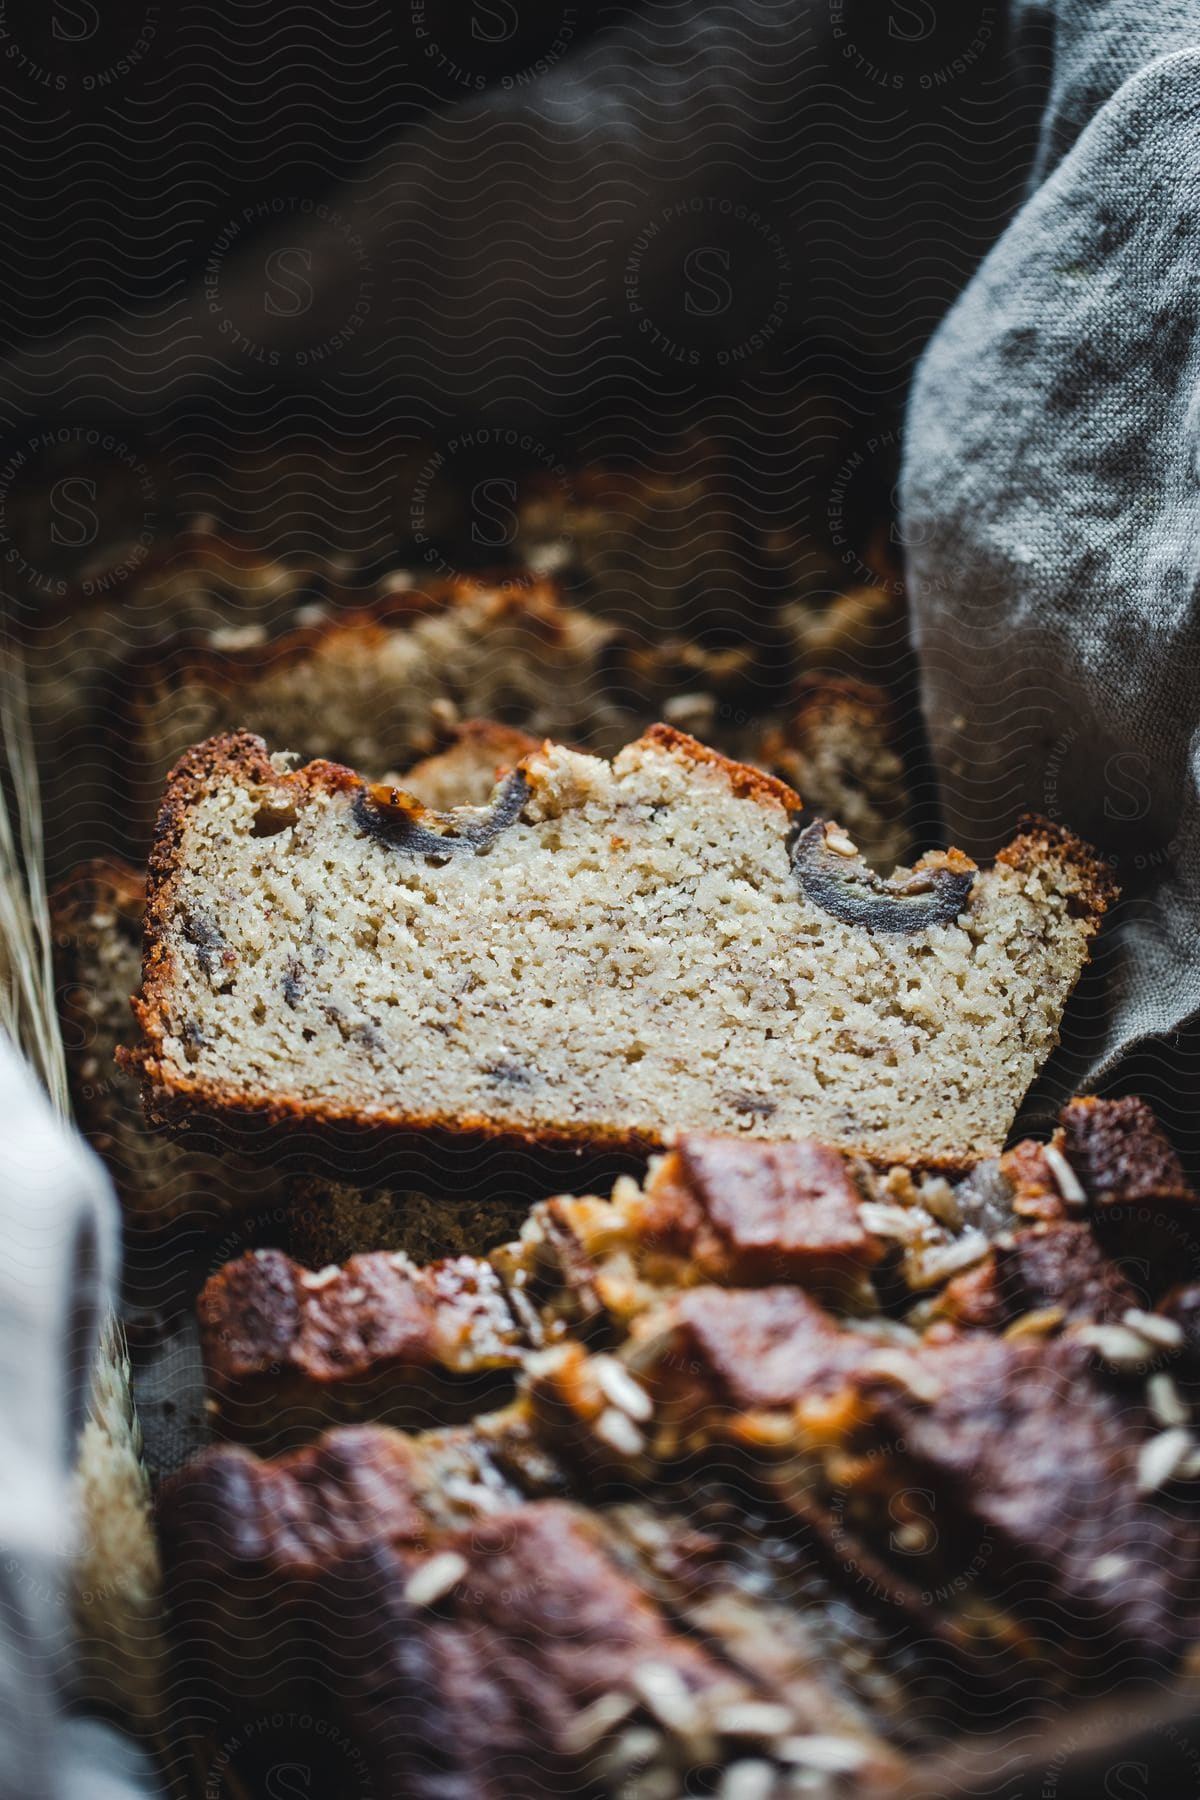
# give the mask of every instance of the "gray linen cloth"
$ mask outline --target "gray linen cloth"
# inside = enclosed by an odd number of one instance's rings
[[[949,835],[967,850],[992,851],[1025,809],[1062,820],[1106,849],[1125,895],[1099,955],[1103,986],[1081,1010],[1058,1068],[1062,1087],[1111,1079],[1149,1091],[1196,1157],[1195,1036],[1187,1027],[1200,1005],[1200,808],[1198,804],[1200,475],[1200,2],[1188,0],[1146,8],[1124,0],[1062,0],[1053,8],[1018,5],[1018,25],[1054,52],[1050,89],[1032,194],[931,340],[911,394],[901,509],[925,711]]]

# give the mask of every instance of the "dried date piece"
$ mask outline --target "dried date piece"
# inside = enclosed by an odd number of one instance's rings
[[[883,879],[862,860],[853,844],[831,823],[819,821],[801,831],[792,848],[792,866],[806,895],[814,904],[845,923],[872,931],[915,933],[940,924],[952,924],[964,910],[978,871],[973,863],[957,850],[927,857],[905,876]]]

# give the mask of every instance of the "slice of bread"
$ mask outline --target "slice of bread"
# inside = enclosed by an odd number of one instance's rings
[[[1086,848],[1057,828],[1037,824],[1007,846],[989,872],[950,850],[882,882],[835,826],[795,828],[802,801],[786,786],[659,725],[609,763],[548,744],[504,779],[489,807],[435,815],[397,788],[372,788],[349,769],[318,761],[296,771],[248,733],[215,738],[186,754],[173,773],[159,820],[151,870],[138,1054],[152,1116],[204,1115],[516,1142],[539,1149],[652,1150],[677,1129],[711,1129],[770,1138],[816,1135],[879,1160],[956,1165],[999,1150],[1022,1098],[1057,1039],[1059,1019],[1113,891],[1107,873]]]
[[[704,1287],[743,1289],[797,1285],[861,1329],[915,1344],[917,1331],[1002,1332],[1019,1322],[1022,1335],[1045,1336],[1080,1322],[1115,1325],[1157,1301],[1187,1268],[1177,1251],[1173,1269],[1124,1256],[1110,1234],[1112,1215],[1138,1199],[1140,1172],[1171,1157],[1170,1148],[1144,1105],[1116,1160],[1109,1147],[1130,1103],[1075,1101],[1048,1145],[1027,1141],[954,1182],[900,1167],[885,1171],[812,1140],[784,1144],[683,1133],[671,1153],[653,1161],[643,1184],[619,1179],[610,1198],[557,1196],[533,1206],[514,1240],[481,1257],[459,1255],[418,1267],[408,1255],[378,1243],[338,1264],[294,1261],[315,1208],[306,1204],[289,1239],[292,1257],[272,1248],[246,1254],[210,1275],[197,1306],[213,1430],[275,1453],[334,1422],[458,1418],[465,1403],[500,1405],[512,1386],[494,1377],[567,1338],[615,1350],[673,1297]],[[1198,1196],[1182,1185],[1171,1190],[1175,1213],[1194,1220]]]
[[[833,677],[801,683],[795,706],[775,725],[766,726],[752,743],[749,758],[796,789],[803,798],[807,812],[814,817],[836,817],[871,866],[887,872],[911,855],[912,838],[908,823],[910,798],[891,700],[883,688],[847,679]]]
[[[850,1772],[858,1800],[896,1794],[902,1760],[883,1735],[928,1706],[923,1664],[848,1596],[831,1617],[815,1572],[780,1539],[761,1552],[763,1520],[739,1528],[727,1506],[717,1518],[634,1503],[602,1511],[553,1496],[527,1499],[483,1440],[356,1429],[329,1433],[319,1444],[269,1464],[227,1447],[198,1458],[164,1489],[160,1512],[178,1681],[186,1687],[199,1789],[238,1779],[237,1793],[272,1793],[271,1775],[302,1750],[321,1796],[374,1793],[416,1800],[559,1800],[559,1796],[683,1796],[701,1768],[710,1793],[833,1795],[824,1770]]]
[[[205,1286],[196,1305],[211,1397],[211,1422],[222,1434],[280,1452],[319,1434],[327,1425],[365,1418],[418,1430],[473,1418],[512,1398],[512,1376],[528,1343],[527,1332],[497,1273],[486,1261],[465,1256],[419,1268],[403,1255],[383,1253],[355,1257],[343,1268],[306,1271],[280,1251],[262,1249],[226,1264]]]
[[[501,584],[463,579],[393,594],[369,609],[296,627],[282,636],[186,643],[148,660],[140,674],[133,706],[132,734],[139,744],[137,811],[151,815],[170,765],[188,745],[210,734],[245,726],[310,757],[323,756],[352,763],[378,777],[436,749],[440,730],[460,714],[518,720],[540,737],[548,733],[615,749],[629,729],[607,716],[608,654],[616,636],[613,627],[563,603],[554,584],[516,576]]]
[[[129,1004],[140,978],[145,876],[116,857],[89,862],[74,870],[51,897],[56,987],[74,1111],[79,1127],[106,1164],[122,1204],[127,1230],[138,1236],[152,1234],[183,1217],[202,1229],[253,1206],[266,1209],[279,1201],[279,1184],[259,1167],[251,1175],[243,1158],[213,1155],[177,1141],[145,1119],[136,1078],[116,1062],[116,1050],[134,1045],[137,1035]]]

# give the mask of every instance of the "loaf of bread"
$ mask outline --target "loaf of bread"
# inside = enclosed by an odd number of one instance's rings
[[[248,733],[211,739],[182,758],[166,791],[152,860],[138,1056],[152,1115],[258,1119],[517,1142],[534,1148],[655,1149],[676,1129],[703,1128],[774,1138],[815,1135],[878,1160],[957,1164],[998,1151],[1025,1093],[1057,1039],[1060,1019],[1112,891],[1106,872],[1083,846],[1058,829],[1037,825],[1008,845],[988,872],[951,850],[883,881],[835,826],[796,827],[801,800],[790,788],[658,726],[609,763],[548,744],[504,778],[488,807],[435,815],[397,788],[372,787],[349,769],[318,761],[296,771]]]
[[[201,1311],[216,1427],[273,1448],[319,1429],[353,1395],[419,1401],[434,1369],[446,1380],[517,1375],[517,1396],[463,1427],[402,1435],[372,1426],[335,1430],[271,1463],[228,1445],[207,1450],[165,1487],[161,1511],[166,1581],[190,1698],[219,1756],[242,1714],[314,1712],[336,1721],[341,1752],[397,1792],[494,1794],[497,1800],[568,1791],[623,1796],[631,1769],[665,1797],[689,1791],[683,1771],[702,1761],[718,1793],[867,1795],[906,1774],[913,1791],[943,1791],[928,1761],[941,1742],[1004,1720],[1030,1727],[1047,1703],[1174,1673],[1195,1643],[1200,1610],[1200,1546],[1196,1510],[1200,1287],[1167,1290],[1186,1264],[1116,1267],[1103,1246],[1125,1209],[1173,1218],[1191,1243],[1198,1204],[1147,1109],[1136,1101],[1072,1103],[1049,1144],[1025,1143],[956,1184],[860,1166],[824,1146],[685,1136],[640,1187],[537,1207],[519,1243],[491,1261],[422,1269],[378,1253],[314,1274],[273,1253],[242,1259],[208,1285]],[[891,1260],[904,1235],[882,1213],[890,1206],[925,1234],[940,1219],[949,1242],[986,1239],[972,1271],[1004,1305],[973,1320],[956,1308],[898,1317]],[[465,1723],[466,1695],[490,1720],[490,1763]]]
[[[578,1470],[575,1481],[601,1498],[638,1486],[671,1488],[688,1469],[712,1465],[735,1493],[744,1481],[817,1536],[846,1571],[901,1614],[935,1619],[999,1671],[1013,1651],[1044,1661],[1039,1679],[1060,1691],[1109,1691],[1121,1680],[1178,1669],[1200,1623],[1200,1537],[1196,1530],[1194,1478],[1198,1466],[1194,1374],[1180,1323],[1168,1312],[1132,1313],[1132,1325],[1083,1324],[1062,1335],[933,1335],[884,1347],[836,1320],[798,1287],[731,1290],[703,1287],[685,1292],[642,1321],[615,1361],[641,1392],[618,1430],[612,1418],[616,1382],[605,1358],[572,1341],[545,1352],[532,1372],[530,1399],[542,1440]]]

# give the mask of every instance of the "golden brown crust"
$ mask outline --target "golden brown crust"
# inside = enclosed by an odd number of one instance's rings
[[[1095,849],[1062,826],[1030,813],[1019,819],[1015,838],[996,853],[996,863],[1021,872],[1033,873],[1047,860],[1059,862],[1077,872],[1077,887],[1072,900],[1083,914],[1090,915],[1095,927],[1119,896],[1119,887],[1110,867]]]
[[[653,744],[687,763],[718,768],[726,775],[735,797],[752,800],[765,805],[779,805],[789,814],[802,812],[803,802],[800,796],[783,782],[754,767],[737,762],[665,723],[656,723],[645,732],[640,742]]]

